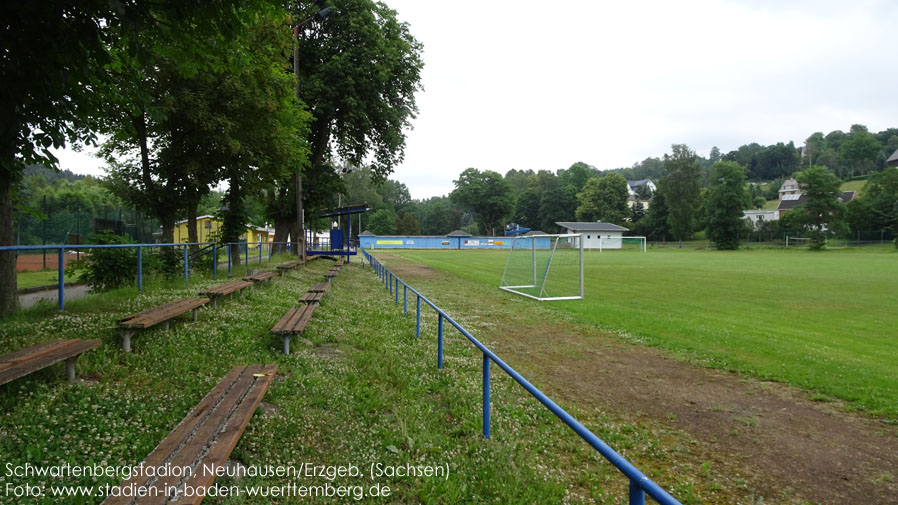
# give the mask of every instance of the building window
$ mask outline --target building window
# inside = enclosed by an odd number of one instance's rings
[[[587,235],[587,239],[591,239],[591,236],[589,235]]]

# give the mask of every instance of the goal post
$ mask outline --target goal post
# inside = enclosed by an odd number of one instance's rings
[[[549,234],[513,237],[499,289],[541,301],[582,299],[584,295],[583,261],[584,242],[581,234]]]

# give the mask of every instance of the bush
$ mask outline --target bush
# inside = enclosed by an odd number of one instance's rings
[[[136,248],[96,248],[83,255],[81,260],[72,263],[68,268],[70,272],[77,270],[82,271],[77,280],[90,284],[94,290],[105,291],[124,286],[135,281],[136,277],[137,253]],[[95,244],[126,244],[133,243],[124,237],[109,233],[93,234],[89,238],[89,242]]]

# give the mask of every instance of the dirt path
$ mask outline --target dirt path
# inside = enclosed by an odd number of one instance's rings
[[[668,357],[658,349],[628,345],[615,337],[583,325],[552,322],[536,328],[503,319],[501,329],[482,336],[498,354],[556,399],[584,407],[599,406],[617,416],[635,419],[642,424],[683,430],[698,442],[695,456],[709,462],[719,474],[727,476],[729,487],[747,486],[743,496],[763,497],[763,503],[802,503],[805,499],[822,504],[898,504],[898,428],[861,414],[843,412],[838,405],[810,401],[808,393],[777,383],[762,382],[735,374],[706,369]],[[409,281],[443,275],[420,265],[408,265],[405,259],[378,254],[402,278]],[[451,312],[489,316],[479,307],[461,297],[438,301]],[[509,303],[496,298],[496,304]]]

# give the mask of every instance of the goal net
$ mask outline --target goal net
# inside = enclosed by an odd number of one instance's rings
[[[560,234],[556,235],[536,235],[513,238],[499,289],[542,301],[555,300],[582,299],[584,294],[583,283],[583,242],[581,234]]]

